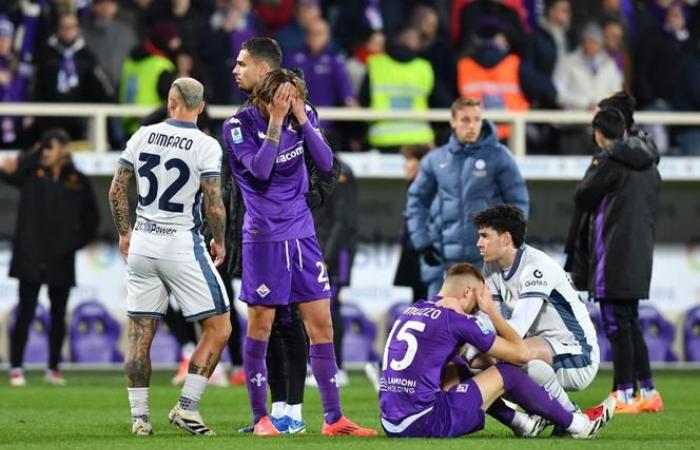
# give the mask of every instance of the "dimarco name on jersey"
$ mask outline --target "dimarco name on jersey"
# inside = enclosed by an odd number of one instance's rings
[[[150,144],[165,147],[171,147],[180,149],[185,150],[190,150],[193,144],[193,140],[187,137],[175,136],[159,133],[151,132],[148,137],[148,144]]]

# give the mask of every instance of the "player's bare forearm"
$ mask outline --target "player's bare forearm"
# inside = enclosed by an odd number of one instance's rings
[[[150,379],[151,370],[150,353],[150,347],[156,331],[157,320],[150,318],[130,318],[128,328],[128,344],[127,353],[125,361],[125,370],[128,386],[132,388],[143,387],[148,387]]]
[[[120,165],[117,169],[112,181],[109,193],[110,207],[118,233],[121,237],[129,234],[131,227],[131,223],[128,199],[128,186],[134,173],[132,170]]]
[[[204,200],[205,214],[209,228],[211,231],[213,239],[219,244],[224,245],[225,238],[226,218],[226,212],[223,204],[221,190],[221,184],[220,177],[206,177],[201,180],[201,188],[204,195]]]

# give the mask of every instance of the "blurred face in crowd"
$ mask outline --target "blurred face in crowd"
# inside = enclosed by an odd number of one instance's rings
[[[603,0],[602,5],[603,10],[607,12],[617,12],[621,10],[621,0]]]
[[[309,49],[313,54],[321,52],[327,45],[330,39],[330,32],[328,24],[322,19],[318,19],[310,24],[306,34],[306,42]]]
[[[385,51],[386,43],[386,39],[385,35],[381,32],[377,31],[372,34],[367,41],[366,46],[366,50],[371,54],[382,53]]]
[[[505,257],[508,249],[512,242],[511,234],[507,232],[500,234],[490,226],[478,229],[479,237],[477,244],[480,254],[486,263],[496,262]]]
[[[10,36],[0,35],[0,55],[7,55],[11,53],[12,47],[12,39]]]
[[[307,29],[313,22],[321,18],[321,11],[319,7],[314,2],[308,1],[303,1],[298,3],[296,15],[298,23],[303,29]]]
[[[419,52],[421,48],[420,34],[417,29],[413,28],[409,28],[400,33],[400,34],[397,38],[397,42],[404,47],[414,52]]]
[[[265,61],[256,61],[250,53],[246,49],[241,49],[237,58],[233,73],[236,82],[239,88],[240,89],[245,92],[251,92],[264,76],[266,74],[270,71],[270,65]]]
[[[438,32],[439,22],[439,18],[436,11],[432,8],[425,6],[420,6],[415,13],[417,16],[414,22],[416,27],[423,38],[428,40],[432,40]]]
[[[189,11],[191,5],[190,0],[172,0],[171,3],[172,12],[175,17],[182,17],[186,15]]]
[[[417,176],[419,169],[420,165],[420,161],[414,157],[405,157],[406,180],[409,181],[413,180]]]
[[[570,2],[567,0],[556,2],[548,11],[548,19],[550,23],[556,26],[565,28],[569,27],[571,22],[572,12]]]
[[[601,42],[596,38],[585,36],[582,41],[582,48],[585,55],[589,57],[593,57],[598,54],[601,48]]]
[[[59,18],[57,31],[57,35],[60,42],[64,44],[72,44],[78,37],[80,32],[78,20],[77,16],[73,15],[64,15]]]
[[[686,25],[685,16],[684,17],[682,6],[677,4],[669,9],[666,17],[665,26],[667,30],[675,32],[681,31],[685,29]]]
[[[67,146],[62,145],[58,139],[52,139],[49,147],[42,148],[41,153],[41,166],[45,168],[49,168],[55,166],[61,162],[65,157],[67,153]]]
[[[604,29],[604,45],[606,50],[611,53],[616,53],[621,51],[623,45],[624,31],[622,25],[618,23],[612,22],[606,25]]]
[[[94,2],[93,11],[97,19],[101,22],[110,22],[116,14],[118,10],[118,5],[116,1],[112,0],[103,0],[95,3]]]
[[[193,68],[193,61],[192,56],[186,53],[181,53],[177,55],[175,62],[176,64],[176,70],[179,77],[191,76]]]
[[[458,141],[462,143],[473,143],[477,141],[480,135],[482,127],[482,109],[478,106],[465,106],[464,108],[458,109],[450,119],[450,125]]]

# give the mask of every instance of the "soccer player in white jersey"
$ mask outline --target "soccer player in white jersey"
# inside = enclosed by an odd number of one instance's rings
[[[530,361],[525,367],[529,375],[537,382],[543,386],[569,410],[577,410],[564,391],[580,391],[592,382],[597,373],[600,359],[596,333],[585,304],[581,300],[567,275],[558,263],[543,252],[524,243],[526,232],[526,222],[522,211],[511,205],[500,205],[481,212],[475,216],[474,222],[479,234],[477,245],[484,260],[483,274],[495,300],[502,302],[502,308],[509,317],[508,323],[523,337],[530,351]]]
[[[155,125],[142,127],[132,136],[121,156],[109,193],[111,208],[119,235],[120,252],[127,262],[127,279],[128,345],[125,366],[132,417],[132,433],[139,436],[152,434],[148,405],[148,390],[151,369],[149,352],[159,319],[165,314],[170,293],[176,299],[186,319],[199,322],[202,328],[201,338],[192,357],[179,401],[169,414],[170,423],[197,435],[214,435],[213,431],[204,424],[198,410],[199,402],[231,332],[229,317],[229,302],[221,279],[214,268],[224,261],[225,212],[220,189],[221,148],[217,141],[198,130],[195,121],[204,108],[202,84],[191,78],[181,78],[174,81],[169,92],[167,103],[170,119]],[[128,185],[136,172],[137,178],[138,205],[136,209],[136,221],[132,231],[127,194]],[[200,233],[202,196],[204,199],[204,212],[213,236],[210,245],[213,261],[208,254]]]

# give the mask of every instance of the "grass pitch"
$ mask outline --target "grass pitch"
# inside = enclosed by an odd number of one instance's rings
[[[246,390],[242,387],[219,388],[211,386],[205,394],[201,410],[206,423],[219,434],[215,438],[193,437],[183,431],[172,428],[167,421],[167,414],[178,398],[179,388],[169,385],[170,372],[154,372],[150,397],[150,406],[155,435],[148,438],[135,438],[130,435],[130,414],[123,376],[118,372],[67,372],[68,387],[45,386],[42,382],[42,372],[29,372],[27,388],[10,388],[5,379],[0,386],[0,447],[15,449],[96,449],[119,448],[177,449],[222,448],[265,449],[370,449],[485,448],[490,450],[556,448],[607,448],[611,449],[648,448],[700,449],[700,371],[667,371],[656,373],[656,381],[665,401],[666,411],[657,415],[619,416],[593,441],[577,441],[561,438],[516,439],[506,428],[489,418],[485,430],[474,435],[452,440],[389,440],[384,437],[367,439],[351,438],[327,438],[320,436],[321,410],[317,389],[307,388],[304,409],[308,432],[304,435],[257,438],[235,432],[250,421]],[[379,429],[377,397],[366,379],[359,373],[351,376],[351,384],[342,391],[344,411],[352,420]],[[591,406],[603,399],[610,389],[611,372],[601,372],[593,384],[585,392],[573,394],[573,399],[583,407]]]

